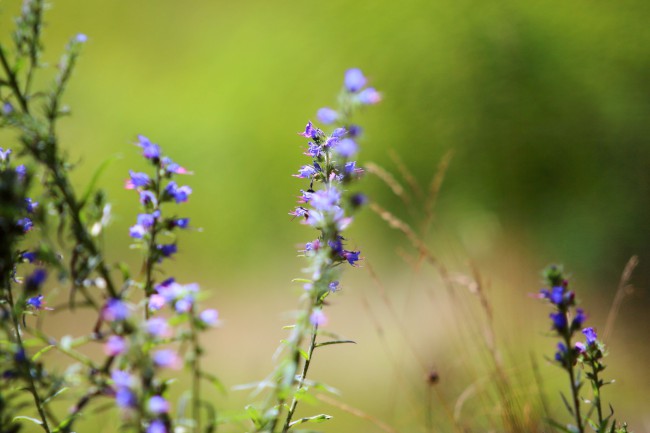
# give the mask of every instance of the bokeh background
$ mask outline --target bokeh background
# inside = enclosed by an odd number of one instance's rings
[[[195,191],[189,203],[178,209],[201,229],[182,236],[179,255],[167,269],[181,281],[196,281],[213,293],[210,302],[220,310],[224,326],[210,334],[208,362],[228,387],[261,379],[271,371],[273,354],[300,290],[290,279],[300,276],[301,260],[296,255],[297,246],[315,235],[287,215],[303,182],[290,176],[305,162],[302,139],[296,135],[321,106],[333,106],[346,68],[360,67],[385,99],[358,116],[365,130],[361,161],[372,161],[399,176],[394,152],[426,188],[444,154],[454,152],[436,206],[436,219],[427,243],[454,274],[476,266],[491,294],[503,352],[513,354],[512,371],[527,370],[529,353],[537,356],[550,400],[555,401],[563,384],[560,370],[543,360],[554,351],[555,341],[547,337],[547,310],[528,295],[540,289],[540,270],[550,262],[562,262],[569,270],[592,325],[603,327],[623,266],[633,254],[641,258],[632,280],[635,290],[625,301],[610,340],[610,374],[618,383],[606,391],[621,418],[629,419],[635,432],[650,431],[649,374],[650,200],[650,3],[644,0],[602,1],[433,0],[281,1],[56,0],[47,15],[45,60],[53,66],[68,38],[81,31],[89,37],[66,98],[74,116],[62,122],[61,141],[78,166],[72,175],[81,189],[101,162],[115,158],[100,181],[113,202],[114,222],[107,240],[108,256],[138,266],[138,254],[129,249],[128,229],[137,214],[137,199],[122,187],[129,169],[145,169],[133,140],[144,133],[195,174],[186,180]],[[343,290],[332,302],[330,328],[358,341],[357,346],[332,348],[320,361],[313,373],[341,391],[340,400],[405,431],[423,431],[417,384],[425,372],[417,358],[441,372],[440,393],[452,407],[468,385],[457,348],[479,343],[451,341],[451,329],[466,319],[435,294],[444,290],[433,272],[416,273],[402,260],[409,244],[369,210],[358,217],[350,233],[351,243],[361,249],[369,266],[347,270]],[[415,194],[408,206],[377,178],[368,175],[361,186],[374,201],[417,226],[412,210],[422,204]],[[329,432],[379,431],[376,425],[324,404],[310,411],[333,411],[337,419],[322,429]],[[2,38],[7,41],[11,16],[19,11],[19,0],[0,1]],[[215,399],[230,412],[236,410],[249,395],[234,391]],[[369,275],[370,266],[384,284],[385,298]],[[445,412],[439,401],[432,410]]]

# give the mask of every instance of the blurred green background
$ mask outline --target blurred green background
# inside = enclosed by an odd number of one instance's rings
[[[361,158],[397,172],[388,150],[394,150],[424,185],[431,179],[443,154],[455,152],[440,195],[431,245],[453,269],[474,261],[501,297],[503,328],[516,335],[512,323],[522,323],[537,337],[547,329],[546,311],[525,296],[539,288],[539,269],[556,260],[570,268],[594,324],[603,324],[622,269],[630,255],[639,254],[641,263],[632,282],[640,289],[650,286],[650,3],[644,0],[602,1],[431,0],[381,1],[274,1],[56,0],[47,16],[45,61],[54,65],[65,42],[78,31],[90,36],[66,97],[74,116],[62,123],[61,141],[79,166],[72,176],[81,188],[101,161],[121,155],[101,179],[114,205],[114,222],[107,244],[110,257],[129,260],[137,267],[138,254],[128,251],[128,229],[137,214],[134,193],[121,189],[129,170],[146,168],[133,143],[137,134],[147,135],[176,160],[196,174],[186,179],[195,191],[189,203],[177,209],[203,231],[185,234],[169,273],[212,289],[225,326],[214,334],[211,360],[228,385],[260,379],[271,369],[270,355],[282,334],[283,312],[294,307],[298,289],[290,287],[290,279],[299,275],[302,262],[294,256],[297,245],[315,236],[287,216],[303,183],[290,176],[305,162],[303,140],[296,134],[321,106],[333,106],[346,68],[360,67],[384,96],[382,103],[363,112],[357,119],[365,129]],[[637,290],[626,304],[611,345],[615,357],[611,374],[620,379],[615,394],[620,392],[637,432],[650,428],[650,414],[641,391],[649,389],[647,291]],[[411,274],[395,251],[406,244],[376,216],[367,211],[358,218],[349,236],[380,273],[397,305]],[[370,279],[364,270],[349,270],[346,289],[336,301],[332,326],[353,338],[375,341],[381,358],[381,345],[371,328],[355,327],[362,292],[373,298]],[[367,360],[370,355],[360,347],[336,350],[329,362],[332,385],[343,388],[343,401],[381,415],[382,392],[354,400],[369,382],[338,381],[336,366],[352,357]],[[373,199],[403,218],[414,221],[402,202],[375,178],[368,177],[362,186]],[[18,12],[20,1],[0,1],[2,38],[7,41],[11,16]],[[551,355],[554,342],[542,338],[539,350]],[[341,423],[327,431],[346,431]]]

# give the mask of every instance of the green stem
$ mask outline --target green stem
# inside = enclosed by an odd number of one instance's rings
[[[51,433],[46,413],[45,414],[44,404],[39,394],[38,393],[32,372],[32,366],[30,361],[26,361],[23,366],[27,374],[25,375],[27,379],[29,392],[31,393],[38,412],[42,422],[41,426],[42,426],[46,433]],[[10,306],[15,335],[17,344],[21,352],[26,354],[25,348],[22,338],[22,332],[19,319],[16,314],[16,310],[11,289],[10,282],[7,280],[7,299]]]
[[[27,114],[29,114],[29,109],[27,101],[20,89],[17,78],[14,72],[9,65],[8,61],[4,52],[2,45],[0,45],[0,62],[6,74],[9,84],[23,111]]]
[[[579,394],[578,387],[575,380],[575,373],[572,356],[567,364],[566,368],[570,377],[574,409],[574,413],[579,433],[584,433],[584,428],[582,419],[580,411]],[[571,353],[572,348],[570,331],[567,329],[564,338],[566,344],[567,350]],[[567,323],[571,323],[567,319]]]
[[[314,325],[312,329],[310,342],[307,359],[305,360],[298,384],[296,390],[296,394],[302,389],[306,378],[314,350],[316,346],[316,341],[318,326]],[[285,421],[282,433],[288,432],[292,418],[296,409],[298,402],[295,393]],[[311,307],[310,310],[314,310]]]
[[[597,366],[596,363],[599,361],[594,361],[592,360],[591,364],[593,376],[592,383],[593,390],[594,396],[594,401],[597,409],[599,425],[599,429],[603,427],[603,419],[601,402],[600,393],[600,385]]]

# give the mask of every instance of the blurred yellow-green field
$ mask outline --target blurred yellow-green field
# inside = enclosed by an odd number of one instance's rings
[[[211,290],[210,304],[219,309],[223,326],[206,334],[207,363],[228,388],[260,380],[272,372],[274,355],[302,288],[290,280],[301,276],[302,261],[295,252],[315,235],[288,215],[306,182],[290,176],[306,162],[304,140],[297,134],[322,106],[333,106],[346,68],[360,67],[383,96],[381,103],[362,112],[357,121],[364,127],[360,163],[386,168],[408,190],[403,165],[425,191],[445,158],[451,158],[437,199],[432,227],[423,240],[457,282],[481,280],[495,320],[490,328],[479,296],[459,283],[451,292],[428,264],[412,264],[418,253],[405,238],[369,209],[359,214],[349,233],[349,243],[363,252],[362,266],[345,272],[342,291],[331,298],[329,329],[358,343],[324,349],[315,360],[312,376],[340,390],[336,400],[301,406],[301,414],[332,413],[335,419],[316,427],[325,432],[447,432],[461,420],[476,420],[472,431],[498,431],[489,383],[494,380],[488,354],[492,336],[518,401],[537,405],[540,385],[557,419],[568,421],[558,393],[567,387],[563,372],[546,360],[555,352],[546,306],[529,295],[541,289],[540,270],[553,261],[565,264],[591,325],[603,330],[624,266],[632,255],[640,257],[631,282],[635,289],[624,301],[609,338],[608,378],[617,381],[604,392],[620,420],[627,420],[635,433],[650,431],[650,337],[650,24],[650,3],[642,0],[604,1],[431,0],[283,1],[55,0],[46,16],[44,61],[54,66],[68,39],[80,32],[89,36],[65,99],[73,114],[61,123],[61,143],[77,166],[71,175],[81,191],[103,160],[114,159],[99,181],[113,203],[113,223],[105,240],[108,258],[139,268],[139,252],[129,249],[128,228],[137,217],[137,197],[122,187],[129,171],[146,167],[134,142],[138,133],[149,137],[194,174],[186,179],[195,192],[181,211],[198,229],[181,236],[177,258],[166,267],[168,274]],[[414,191],[398,195],[371,172],[360,186],[374,202],[415,227],[420,227],[425,199]],[[21,9],[19,0],[0,0],[0,38],[9,42],[12,17]],[[227,397],[214,393],[216,405],[231,415],[250,400],[249,391],[229,391]],[[78,332],[79,323],[61,315],[51,319],[61,335]],[[83,425],[90,431],[113,432],[118,428],[98,417]],[[426,378],[434,370],[441,379],[429,387]],[[530,359],[536,360],[541,383],[535,380]],[[12,136],[3,132],[0,147],[8,147]]]

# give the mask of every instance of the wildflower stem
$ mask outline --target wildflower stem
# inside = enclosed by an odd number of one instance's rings
[[[25,372],[24,377],[27,379],[29,392],[31,393],[37,410],[42,422],[41,426],[47,433],[51,433],[46,413],[45,414],[44,404],[37,390],[35,381],[32,372],[32,368],[31,361],[20,362]],[[13,323],[16,340],[20,353],[26,354],[22,336],[22,331],[20,323],[20,320],[17,315],[9,279],[6,283],[7,300],[9,304]]]
[[[310,343],[306,359],[303,366],[294,396],[286,418],[282,433],[288,432],[292,418],[296,409],[298,402],[296,394],[301,390],[304,384],[306,377],[310,364],[314,350],[316,346],[316,339],[317,335],[318,325],[314,325],[312,329]]]
[[[573,359],[569,359],[566,365],[566,369],[569,374],[571,383],[571,388],[573,400],[574,410],[574,414],[579,432],[580,433],[584,433],[584,428],[582,419],[580,411],[579,394],[579,388],[577,383],[576,385],[574,364]],[[571,334],[567,331],[564,335],[565,344],[568,349],[572,348],[571,338]]]
[[[192,316],[190,319],[190,326],[192,353],[192,389],[191,391],[192,407],[191,415],[194,422],[195,429],[193,430],[197,433],[201,431],[200,396],[201,369],[200,364],[201,349],[199,343],[195,320],[194,307],[192,309]]]
[[[10,66],[7,59],[2,45],[0,45],[0,62],[4,70],[8,81],[10,86],[20,105],[22,110],[27,114],[29,114],[29,109],[28,105],[27,100],[21,91],[18,82],[16,75]]]
[[[589,364],[591,364],[593,377],[591,381],[592,381],[592,385],[594,397],[594,403],[596,407],[598,415],[599,428],[603,428],[603,421],[602,408],[600,394],[600,380],[598,376],[598,369],[596,363],[598,361],[593,361]]]

